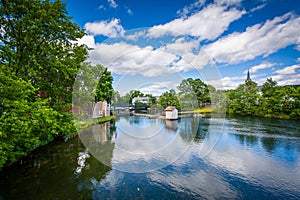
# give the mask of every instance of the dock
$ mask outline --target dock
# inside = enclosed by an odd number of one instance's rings
[[[157,115],[150,114],[138,113],[132,113],[133,116],[138,116],[151,118],[155,118],[164,120],[167,118],[165,116]]]

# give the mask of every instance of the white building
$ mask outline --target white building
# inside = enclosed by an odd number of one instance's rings
[[[175,106],[169,106],[165,109],[166,115],[166,119],[173,120],[178,119],[178,111]]]
[[[136,102],[144,103],[145,104],[149,104],[149,100],[150,102],[149,97],[134,97],[132,100],[132,105],[135,105]]]
[[[94,107],[93,112],[92,118],[94,118],[105,117],[110,116],[110,105],[105,101],[100,101],[96,103]]]

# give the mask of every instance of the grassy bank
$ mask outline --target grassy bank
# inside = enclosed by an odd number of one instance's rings
[[[194,112],[197,113],[212,113],[214,110],[215,109],[211,106],[207,106],[202,108],[192,111]]]
[[[110,121],[112,121],[116,119],[116,116],[106,116],[108,117],[103,117],[95,119],[83,121],[76,121],[74,122],[77,129],[77,132],[80,133],[87,128],[92,125],[104,123]],[[77,134],[78,133],[74,134],[77,135]]]

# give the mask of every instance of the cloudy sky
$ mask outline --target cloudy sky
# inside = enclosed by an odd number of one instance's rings
[[[85,29],[87,35],[78,41],[85,44],[92,48],[89,53],[89,61],[95,64],[101,64],[109,68],[114,77],[114,88],[124,94],[132,89],[138,89],[146,93],[157,95],[163,91],[176,88],[184,77],[200,78],[206,82],[219,88],[226,89],[235,88],[245,81],[247,70],[250,70],[251,78],[260,85],[270,76],[281,85],[294,84],[300,84],[300,0],[217,0],[213,1],[197,0],[121,0],[65,0],[67,4],[67,9],[75,22]]]

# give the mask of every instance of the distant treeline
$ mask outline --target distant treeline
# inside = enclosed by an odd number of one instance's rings
[[[236,114],[246,116],[273,117],[272,118],[296,119],[300,119],[300,86],[279,86],[276,81],[275,81],[270,78],[261,86],[259,88],[256,83],[252,81],[246,82],[245,84],[241,84],[237,89],[231,90],[226,91],[226,95],[227,111],[228,114]]]

